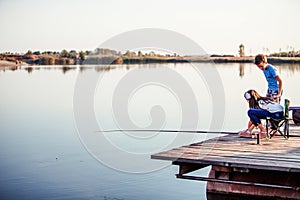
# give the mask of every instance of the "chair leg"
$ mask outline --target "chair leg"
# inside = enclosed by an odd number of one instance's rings
[[[267,134],[270,140],[274,135],[275,137],[275,133],[277,132],[286,139],[290,138],[289,137],[289,127],[288,120],[286,120],[286,119],[279,122],[273,120],[269,118],[267,118],[266,121],[266,128]],[[271,129],[269,133],[269,129],[268,124],[272,125],[271,126]],[[279,129],[283,126],[283,132]]]
[[[270,132],[270,138],[271,138],[276,135],[274,134],[277,132],[281,133],[279,134],[284,137],[285,138],[286,138],[285,129],[284,130],[284,134],[280,129],[280,128],[284,123],[284,121],[278,123],[278,124],[275,122],[271,120],[269,120],[271,124],[272,128]]]

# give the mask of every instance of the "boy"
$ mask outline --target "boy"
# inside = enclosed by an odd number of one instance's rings
[[[276,68],[267,62],[267,60],[266,56],[262,54],[258,54],[255,58],[255,64],[263,71],[265,76],[268,83],[268,90],[266,96],[274,99],[279,103],[281,95],[282,95],[282,80],[280,77]]]

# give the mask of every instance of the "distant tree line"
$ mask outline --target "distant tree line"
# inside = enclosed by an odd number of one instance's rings
[[[64,49],[60,52],[54,51],[36,51],[28,50],[25,54],[13,53],[8,52],[0,54],[0,59],[2,60],[6,60],[16,62],[16,63],[20,61],[25,62],[29,64],[53,65],[58,64],[64,65],[77,64],[81,64],[86,58],[88,54],[91,54],[91,51],[80,51],[78,52],[74,50],[68,51]]]
[[[91,53],[91,51],[81,51],[77,52],[76,50],[72,50],[68,51],[64,49],[60,52],[54,51],[42,51],[44,52],[36,51],[33,52],[30,50],[29,49],[25,55],[37,55],[35,56],[45,55],[58,56],[68,58],[75,58],[79,57],[84,60],[87,55]]]
[[[283,52],[273,53],[268,56],[272,57],[300,57],[300,51],[290,51],[288,52]]]

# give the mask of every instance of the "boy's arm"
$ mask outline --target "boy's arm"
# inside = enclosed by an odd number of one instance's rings
[[[282,80],[278,74],[276,77],[277,82],[278,80],[279,87],[278,91],[278,95],[274,96],[275,99],[276,97],[276,99],[281,97],[282,93]]]

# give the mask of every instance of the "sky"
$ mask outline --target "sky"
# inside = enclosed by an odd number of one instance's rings
[[[0,0],[0,52],[15,52],[24,53],[29,50],[36,51],[60,51],[64,49],[71,50],[93,50],[112,37],[125,32],[143,28],[154,28],[165,29],[177,32],[186,36],[194,41],[210,54],[228,54],[237,55],[240,43],[244,45],[246,56],[258,53],[265,53],[266,47],[271,52],[285,51],[292,48],[300,51],[300,28],[299,24],[300,16],[300,0],[205,0],[128,0],[10,0]]]

